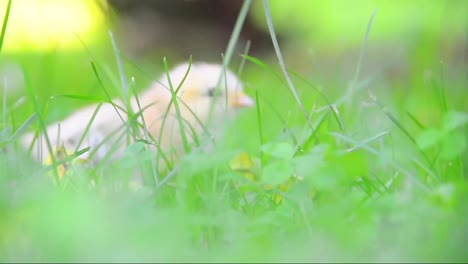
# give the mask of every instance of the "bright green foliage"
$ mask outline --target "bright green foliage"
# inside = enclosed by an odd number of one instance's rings
[[[353,90],[347,90],[350,80],[337,74],[333,79],[316,84],[306,56],[300,60],[286,59],[297,92],[310,116],[310,125],[306,122],[278,67],[275,56],[265,59],[247,56],[243,74],[248,94],[258,94],[256,109],[243,109],[235,121],[226,123],[223,139],[210,146],[200,135],[200,145],[176,161],[149,147],[153,142],[143,139],[127,147],[124,157],[94,165],[73,157],[55,166],[61,177],[56,182],[52,166],[44,166],[32,160],[16,141],[20,133],[37,128],[38,118],[47,123],[64,116],[83,104],[108,100],[108,96],[121,95],[125,79],[131,90],[144,88],[150,80],[163,74],[163,58],[152,58],[153,62],[138,68],[127,59],[117,56],[125,71],[116,66],[116,57],[106,33],[97,38],[104,43],[72,52],[60,50],[44,54],[0,54],[0,65],[20,65],[25,77],[24,90],[8,96],[0,120],[0,261],[87,262],[221,262],[312,262],[374,262],[378,261],[397,262],[467,262],[466,239],[468,232],[467,134],[468,112],[467,78],[459,74],[468,72],[466,64],[455,66],[428,60],[431,69],[444,68],[424,76],[419,69],[407,68],[407,81],[382,78],[362,70]],[[361,43],[374,1],[357,1],[366,7],[360,10],[356,1],[270,0],[277,32],[286,31],[298,23],[294,18],[305,19],[298,29],[301,33],[315,24],[317,30],[301,34],[306,39],[317,33],[322,44],[338,36]],[[394,38],[401,39],[416,28],[429,35],[436,33],[441,12],[461,11],[465,1],[378,1],[379,9],[370,35],[385,40]],[[438,57],[432,48],[413,48],[421,54],[412,58],[419,65],[419,58]],[[446,33],[456,35],[463,25],[458,21],[460,13],[454,13],[453,26]],[[29,90],[39,105],[33,106],[32,98],[18,100]],[[261,12],[261,1],[253,1],[255,13]],[[433,47],[437,41],[422,37],[421,43],[430,43]],[[308,54],[297,46],[299,54]],[[397,19],[406,26],[394,24]],[[328,62],[316,61],[319,66]],[[136,82],[129,82],[134,75]]]

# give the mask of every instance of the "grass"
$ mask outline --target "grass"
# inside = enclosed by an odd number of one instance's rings
[[[466,125],[468,121],[466,78],[459,82],[446,80],[442,71],[428,83],[420,82],[421,76],[414,72],[411,77],[419,86],[407,91],[385,89],[389,84],[376,80],[371,83],[354,81],[352,98],[342,87],[318,86],[309,78],[295,73],[283,60],[278,71],[275,60],[266,60],[245,55],[243,78],[256,100],[256,108],[242,111],[235,121],[228,123],[223,139],[209,152],[183,144],[187,152],[177,164],[166,156],[167,170],[158,168],[156,153],[147,147],[154,139],[146,138],[128,147],[123,158],[115,161],[107,160],[97,166],[86,166],[68,161],[69,168],[61,180],[57,181],[58,168],[62,163],[57,159],[48,167],[35,163],[16,143],[19,134],[32,127],[34,119],[39,120],[40,127],[66,113],[57,113],[61,108],[71,112],[76,105],[96,100],[103,102],[116,95],[125,87],[125,94],[131,94],[127,76],[135,75],[141,87],[146,86],[143,75],[122,57],[113,38],[110,60],[95,59],[96,53],[86,52],[93,62],[83,62],[88,68],[80,78],[56,65],[57,73],[37,67],[26,58],[23,63],[28,82],[29,99],[19,108],[12,107],[18,98],[10,98],[2,116],[4,126],[0,132],[0,261],[151,261],[230,262],[369,261],[467,262],[466,248],[468,233],[468,188],[466,172]],[[68,95],[51,99],[44,95],[48,87],[71,81],[96,88],[92,94],[83,96],[78,89],[67,91]],[[131,175],[143,175],[146,184],[135,192],[132,187]],[[64,54],[44,56],[44,65],[58,63]],[[168,69],[168,61],[164,60],[160,72]],[[117,58],[117,68],[113,68],[112,57]],[[63,93],[53,89],[48,91],[54,95]],[[174,97],[178,87],[171,87]],[[336,80],[342,85],[349,80]],[[49,175],[55,170],[55,180]],[[205,144],[200,136],[199,145]]]

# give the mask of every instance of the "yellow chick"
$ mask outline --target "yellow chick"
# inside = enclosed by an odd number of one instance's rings
[[[254,106],[254,101],[243,92],[243,85],[239,78],[232,72],[220,65],[200,62],[201,63],[184,63],[177,66],[169,72],[171,82],[174,90],[178,89],[177,95],[181,116],[184,120],[186,137],[189,142],[193,142],[193,132],[201,135],[210,113],[210,107],[212,107],[212,121],[208,131],[216,134],[217,128],[226,117],[235,114],[237,108]],[[85,136],[86,129],[97,109],[98,105],[91,105],[78,110],[68,117],[47,127],[47,133],[53,148],[64,146],[66,150],[74,150],[90,147],[90,151],[84,153],[79,157],[86,159],[90,158],[96,163],[103,159],[109,151],[114,153],[114,158],[122,155],[126,147],[128,132],[126,123],[130,123],[123,102],[117,98],[111,103],[103,103],[98,111]],[[173,98],[166,72],[159,79],[137,97],[131,99],[131,108],[134,113],[142,113],[137,119],[139,126],[139,138],[145,138],[145,132],[155,140],[155,144],[159,144],[164,151],[170,148],[182,149],[182,142],[177,113],[174,103],[171,103]],[[32,156],[38,160],[43,160],[50,155],[46,143],[45,137],[42,135],[37,139],[32,147]],[[23,146],[29,148],[34,138],[34,133],[30,133],[23,136],[22,141]],[[184,81],[184,79],[190,65],[190,70]],[[77,144],[82,140],[81,146]]]

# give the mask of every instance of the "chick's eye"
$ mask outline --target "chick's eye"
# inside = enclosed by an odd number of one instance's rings
[[[216,89],[216,87],[211,87],[213,88],[209,88],[206,93],[207,96],[212,97],[216,94],[220,94],[219,93]]]

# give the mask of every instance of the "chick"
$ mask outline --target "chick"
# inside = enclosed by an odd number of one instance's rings
[[[209,117],[211,118],[209,132],[216,133],[218,127],[226,117],[232,117],[238,108],[254,106],[254,101],[244,93],[242,83],[236,75],[220,64],[198,63],[184,63],[177,66],[169,72],[170,80],[173,90],[177,90],[177,98],[180,114],[184,121],[184,129],[188,143],[192,142],[195,134],[199,135],[203,133]],[[65,147],[67,151],[90,147],[89,151],[82,154],[79,158],[90,159],[96,164],[112,152],[111,157],[121,157],[125,149],[129,133],[129,117],[121,100],[115,99],[112,104],[104,103],[97,110],[98,104],[82,108],[63,120],[52,124],[47,127],[47,133],[53,148]],[[179,152],[182,148],[182,137],[177,113],[166,72],[162,76],[136,98],[132,98],[130,104],[138,122],[137,137],[142,138],[146,136],[163,150],[168,150],[172,148]],[[43,160],[50,155],[44,135],[34,142],[32,149],[32,156],[38,160]],[[28,133],[21,138],[23,146],[29,148],[33,142],[34,133]],[[96,115],[91,125],[87,128],[94,114]],[[212,113],[210,117],[210,108]]]

